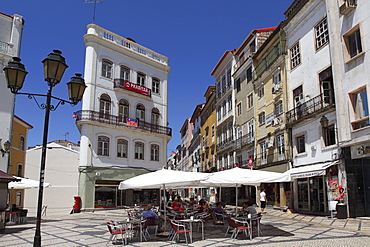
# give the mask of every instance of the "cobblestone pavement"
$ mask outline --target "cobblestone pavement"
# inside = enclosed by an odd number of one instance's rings
[[[201,231],[194,231],[193,238],[193,242],[190,246],[282,246],[362,246],[370,246],[370,218],[344,219],[332,219],[325,217],[312,216],[292,213],[287,213],[277,210],[267,209],[267,214],[264,214],[261,222],[262,226],[263,236],[256,236],[255,232],[253,238],[251,241],[241,232],[236,240],[230,238],[230,234],[225,238],[226,225],[214,225],[210,220],[205,228],[205,240],[201,240]],[[85,212],[63,216],[44,217],[41,224],[43,246],[116,246],[108,241],[110,237],[105,222],[111,220],[121,220],[126,211],[119,209],[115,210],[101,210],[93,212]],[[32,246],[35,229],[35,220],[31,218],[27,224],[15,225],[7,226],[5,232],[0,234],[0,246]],[[141,243],[137,237],[128,246],[186,246],[183,236],[179,243],[169,241],[164,237],[153,236],[153,230],[151,230],[152,239]]]

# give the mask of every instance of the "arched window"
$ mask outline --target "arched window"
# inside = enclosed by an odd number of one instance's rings
[[[98,136],[98,147],[97,154],[100,155],[105,156],[109,156],[109,137],[103,136]]]
[[[137,75],[137,84],[141,86],[145,86],[145,81],[146,75],[144,73],[140,72],[138,72]]]
[[[111,98],[106,94],[102,94],[100,98],[100,108],[99,110],[101,119],[102,118],[109,118],[111,105]]]
[[[127,158],[128,156],[128,141],[124,139],[118,139],[117,142],[117,157],[123,158]]]
[[[145,108],[142,104],[138,104],[136,107],[136,119],[138,119],[140,121],[145,121]]]
[[[22,206],[22,202],[23,198],[22,199],[23,195],[21,190],[20,192],[19,189],[16,193],[16,205],[17,207]]]
[[[151,114],[151,123],[155,125],[159,125],[159,120],[160,114],[158,109],[157,108],[153,108]]]
[[[20,140],[19,147],[20,150],[25,151],[25,137],[24,136],[20,136]]]
[[[20,162],[17,167],[17,176],[19,177],[23,177],[23,166]]]
[[[151,144],[151,161],[159,161],[159,145],[155,144]]]
[[[113,62],[110,61],[106,59],[103,59],[102,62],[102,70],[101,75],[104,77],[108,78],[112,78],[112,74]]]
[[[118,112],[119,117],[119,121],[122,122],[126,122],[126,119],[129,118],[129,104],[127,100],[123,99],[122,98],[119,102],[119,114]]]
[[[144,160],[144,143],[140,142],[135,142],[135,159]]]
[[[125,81],[130,81],[130,68],[126,66],[121,66],[120,69],[120,79],[123,79]]]

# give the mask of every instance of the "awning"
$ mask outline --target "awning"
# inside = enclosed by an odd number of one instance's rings
[[[7,183],[13,181],[20,181],[20,180],[0,170],[0,182],[5,183]]]
[[[305,178],[310,177],[326,175],[326,169],[334,165],[336,165],[340,162],[338,161],[331,161],[333,162],[328,162],[319,164],[303,166],[299,167],[293,168],[287,171],[288,172],[289,172],[291,179]]]

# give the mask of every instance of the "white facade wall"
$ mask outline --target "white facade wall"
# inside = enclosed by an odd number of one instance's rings
[[[45,182],[51,184],[51,187],[45,188],[44,187],[43,206],[47,206],[46,215],[65,215],[70,213],[73,207],[74,197],[78,195],[78,179],[79,175],[78,171],[79,159],[79,152],[69,147],[65,147],[55,143],[49,143],[47,146],[46,164],[45,173]],[[26,156],[25,177],[35,180],[39,180],[42,147],[40,146],[26,151]],[[37,212],[38,193],[38,189],[34,188],[25,190],[24,208],[28,208],[28,216],[35,217]]]
[[[3,143],[7,141],[11,141],[11,134],[14,111],[15,95],[13,95],[7,87],[7,84],[3,68],[7,66],[9,61],[11,61],[13,57],[19,57],[23,27],[23,20],[22,16],[15,14],[12,16],[0,13],[0,94],[1,98],[0,107],[0,148],[3,148]],[[0,156],[0,170],[7,172],[8,168],[8,154],[3,157]]]

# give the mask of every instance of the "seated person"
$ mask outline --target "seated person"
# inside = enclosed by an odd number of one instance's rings
[[[150,204],[148,205],[147,205],[146,209],[142,214],[142,215],[144,218],[148,218],[152,217],[156,218],[156,224],[158,224],[159,231],[161,229],[162,225],[162,219],[153,211],[152,210],[152,205]]]
[[[12,208],[9,210],[12,212],[20,212],[21,210],[15,205],[17,204],[12,204]]]
[[[212,212],[212,217],[214,221],[214,224],[221,224],[219,223],[223,224],[223,216],[219,214],[225,214],[225,212],[223,208],[222,209],[222,204],[219,202],[217,202],[215,207]]]
[[[171,206],[172,208],[177,207],[175,206],[179,203],[178,199],[176,199],[172,202]]]
[[[248,207],[247,202],[243,202],[242,205],[242,206],[241,210],[243,214],[246,214],[247,213],[247,209]]]
[[[247,208],[246,206],[245,213],[247,214],[251,214],[252,219],[253,218],[257,217],[257,212],[253,205],[253,202],[252,201],[248,201],[246,202]]]
[[[179,202],[176,204],[177,205],[172,208],[176,211],[184,211],[185,209],[186,208],[182,207],[182,203],[180,202]]]
[[[206,201],[202,199],[199,201],[199,205],[195,207],[195,210],[199,212],[199,213],[204,212],[208,212],[208,205]]]

